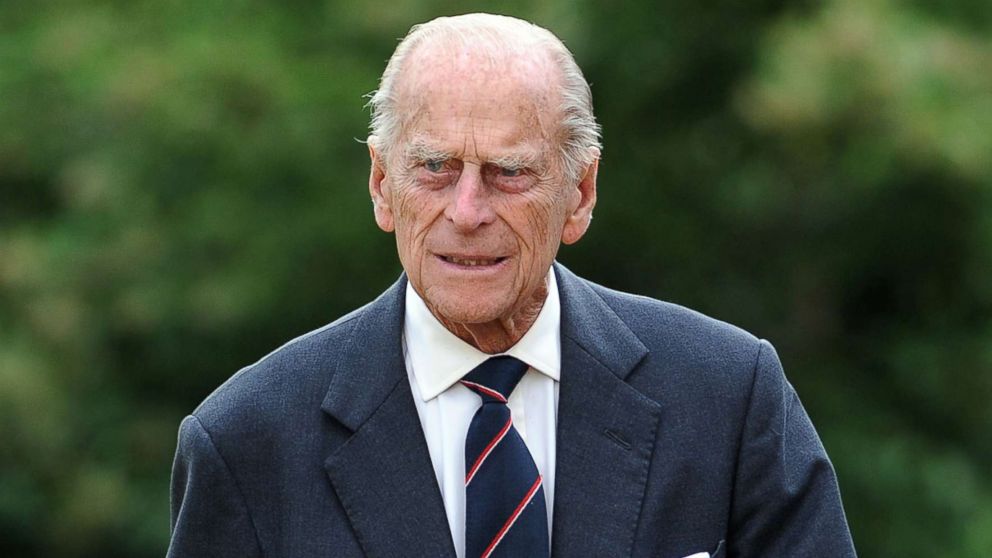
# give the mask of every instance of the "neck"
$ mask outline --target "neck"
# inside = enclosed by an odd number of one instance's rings
[[[483,352],[490,354],[497,354],[507,351],[521,339],[535,322],[542,309],[548,293],[547,282],[543,282],[531,299],[509,317],[482,323],[459,323],[448,320],[431,310],[441,324],[459,338]]]

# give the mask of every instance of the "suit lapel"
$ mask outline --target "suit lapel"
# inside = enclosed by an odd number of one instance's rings
[[[626,383],[624,379],[649,351],[615,313],[591,288],[560,265],[556,265],[562,305],[562,364],[558,411],[557,455],[552,550],[552,556],[631,556],[661,411],[659,406]]]
[[[359,313],[348,345],[342,352],[322,408],[353,434],[325,460],[325,469],[367,556],[455,556],[454,550],[441,496],[406,374],[401,341],[406,280],[402,278],[393,287]]]

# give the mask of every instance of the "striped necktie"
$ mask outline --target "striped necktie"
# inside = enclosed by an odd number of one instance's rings
[[[528,368],[527,364],[507,355],[488,359],[464,377],[460,382],[481,397],[482,404],[471,421],[465,444],[466,466],[466,558],[513,557],[548,557],[549,549],[546,503],[541,476],[523,440],[513,425],[507,399]]]

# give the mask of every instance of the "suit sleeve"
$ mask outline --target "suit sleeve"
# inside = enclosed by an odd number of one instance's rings
[[[855,552],[843,509],[835,473],[818,436],[795,391],[785,378],[780,362],[772,346],[761,340],[755,365],[753,382],[739,452],[731,515],[728,555],[745,558],[769,556],[806,556],[855,557]]]
[[[195,416],[187,416],[180,426],[178,446],[173,467],[171,493],[171,537],[167,558],[222,557],[250,558],[262,556],[256,532],[244,498],[226,463],[215,447],[207,431]]]

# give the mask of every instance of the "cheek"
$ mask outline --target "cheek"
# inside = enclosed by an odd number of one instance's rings
[[[548,246],[554,243],[554,237],[557,236],[553,232],[555,218],[553,207],[545,205],[536,207],[531,211],[528,225],[533,244],[532,248],[536,252],[535,256],[543,256]]]
[[[534,192],[521,206],[509,207],[505,209],[512,218],[507,220],[519,244],[524,265],[532,267],[541,267],[545,261],[554,255],[559,244],[564,222],[563,200],[546,192]]]
[[[399,186],[394,192],[394,212],[397,223],[397,235],[401,242],[414,245],[422,244],[427,232],[439,213],[438,208],[442,207],[439,198],[439,193],[419,188],[414,184],[407,183]]]
[[[556,187],[551,187],[542,191],[533,204],[532,219],[532,225],[537,235],[539,245],[557,246],[560,241],[565,218],[567,200],[565,194]]]

